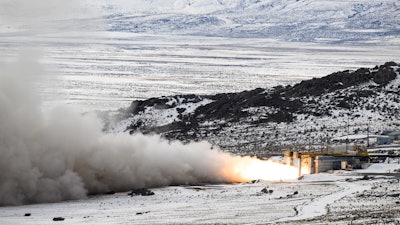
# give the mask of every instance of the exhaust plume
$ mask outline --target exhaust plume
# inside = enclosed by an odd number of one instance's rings
[[[44,202],[53,202],[70,199],[84,199],[88,194],[103,193],[110,191],[128,191],[135,188],[185,184],[234,182],[249,181],[241,172],[244,162],[259,160],[248,157],[244,158],[232,155],[213,149],[209,143],[203,142],[184,145],[178,142],[169,142],[157,136],[145,136],[141,134],[130,135],[125,133],[111,134],[102,132],[103,123],[93,115],[82,115],[70,107],[58,107],[50,112],[41,112],[40,102],[36,96],[33,88],[36,75],[41,73],[38,65],[27,56],[21,59],[13,65],[2,65],[0,78],[0,205],[13,205]],[[239,171],[237,165],[241,166]]]

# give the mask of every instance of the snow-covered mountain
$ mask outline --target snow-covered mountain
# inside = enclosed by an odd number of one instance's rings
[[[277,147],[285,146],[304,146],[312,144],[325,145],[328,139],[337,136],[356,133],[366,133],[368,128],[370,133],[379,133],[385,130],[398,130],[400,126],[400,94],[399,90],[400,80],[400,64],[389,62],[371,69],[362,68],[354,71],[345,71],[334,73],[325,77],[313,79],[301,82],[293,86],[279,86],[269,89],[257,89],[236,93],[229,93],[205,96],[185,95],[154,98],[142,101],[133,101],[131,107],[121,114],[125,118],[118,123],[109,127],[110,130],[118,131],[125,130],[130,132],[159,133],[169,139],[177,139],[188,142],[194,140],[206,140],[229,151],[243,151],[247,154],[257,151],[273,150]]]
[[[105,8],[108,15],[107,21],[110,30],[117,31],[156,33],[232,37],[251,37],[270,38],[294,41],[324,41],[335,42],[369,40],[398,37],[400,33],[400,2],[396,0],[382,0],[378,1],[364,0],[351,1],[343,0],[336,1],[324,0],[291,0],[287,1],[269,0],[221,0],[217,1],[207,0],[139,0],[135,1],[108,1]]]
[[[45,28],[55,31],[77,30],[81,31],[96,30],[103,30],[140,33],[189,35],[246,38],[244,37],[261,38],[269,38],[294,41],[325,41],[332,42],[376,40],[385,41],[389,38],[397,38],[400,33],[400,2],[396,0],[357,0],[353,1],[343,0],[289,0],[285,1],[273,0],[123,0],[116,1],[110,0],[100,0],[95,2],[87,0],[78,1],[46,0],[39,0],[31,3],[21,0],[14,1],[0,1],[0,28],[10,31],[14,29],[35,29],[42,32]]]

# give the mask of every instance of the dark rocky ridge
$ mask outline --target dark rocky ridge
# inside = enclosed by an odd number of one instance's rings
[[[395,125],[399,120],[400,95],[398,83],[395,82],[400,73],[400,65],[394,62],[389,62],[371,69],[361,68],[355,71],[348,71],[337,72],[324,77],[303,81],[293,86],[279,86],[269,89],[258,88],[253,90],[236,93],[225,93],[205,96],[183,95],[155,98],[142,101],[133,101],[127,112],[131,122],[127,129],[131,132],[158,133],[169,139],[177,139],[183,141],[192,141],[207,140],[226,149],[236,149],[251,146],[255,148],[263,148],[280,145],[274,142],[279,141],[286,144],[293,144],[299,142],[293,137],[284,137],[286,132],[291,132],[298,135],[298,139],[306,137],[317,129],[322,131],[321,127],[333,129],[331,124],[320,124],[310,131],[303,127],[292,127],[302,124],[304,120],[310,120],[310,124],[315,122],[322,118],[329,118],[337,122],[338,118],[349,117],[363,118],[367,120],[371,120],[369,113],[376,112],[379,117],[391,119]],[[196,109],[189,111],[186,107],[191,104],[196,104]],[[382,98],[389,101],[382,105]],[[311,140],[315,143],[322,140]],[[282,130],[282,125],[287,127]]]
[[[386,85],[391,81],[396,78],[397,74],[392,68],[399,65],[394,62],[388,62],[383,65],[377,66],[373,69],[361,68],[355,71],[350,71],[348,70],[340,72],[337,72],[321,78],[315,78],[311,80],[304,81],[292,87],[287,88],[285,95],[291,97],[315,96],[334,91],[354,86],[371,81],[372,81],[382,87]]]

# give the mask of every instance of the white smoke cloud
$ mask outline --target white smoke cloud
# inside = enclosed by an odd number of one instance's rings
[[[29,59],[36,55],[26,54],[16,64],[1,65],[0,76],[0,205],[13,205],[42,202],[52,202],[70,199],[78,199],[85,198],[88,193],[103,193],[109,191],[127,191],[133,188],[162,186],[174,184],[186,184],[224,182],[234,181],[230,174],[229,165],[236,159],[230,155],[216,150],[211,150],[211,145],[204,142],[185,145],[178,142],[169,142],[157,136],[145,136],[141,134],[131,135],[122,133],[118,134],[106,134],[102,132],[102,122],[93,115],[82,115],[70,107],[58,107],[50,112],[42,113],[40,103],[33,90],[36,74],[41,72],[40,68],[34,61]]]
[[[4,18],[19,20],[19,19],[30,20],[51,19],[55,19],[72,18],[76,16],[80,17],[84,17],[91,16],[84,13],[93,13],[97,11],[94,4],[90,4],[89,5],[90,1],[80,0],[37,0],[33,1],[25,0],[0,0],[0,15]]]
[[[100,23],[98,19],[105,15],[101,8],[105,5],[99,1],[77,0],[33,0],[0,0],[0,27],[2,26],[34,31],[49,31],[86,30],[92,27],[102,27],[105,25]],[[86,22],[83,25],[80,19],[97,19],[92,23]]]

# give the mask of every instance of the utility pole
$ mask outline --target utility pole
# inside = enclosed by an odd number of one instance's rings
[[[346,153],[348,150],[349,145],[348,147],[349,144],[349,115],[348,113],[348,117],[347,120],[348,118],[347,123],[347,131],[346,146]]]
[[[369,121],[367,124],[367,149],[369,146]]]

